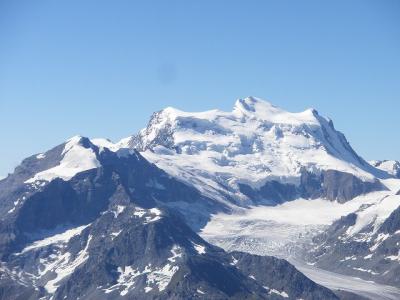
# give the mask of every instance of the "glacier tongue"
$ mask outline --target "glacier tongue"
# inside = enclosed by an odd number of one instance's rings
[[[381,191],[359,196],[345,203],[332,202],[321,199],[308,200],[304,199],[299,199],[274,206],[260,206],[243,209],[237,209],[230,214],[223,213],[215,214],[201,232],[201,236],[208,241],[230,251],[237,250],[263,255],[272,255],[286,258],[298,254],[293,247],[301,248],[302,243],[309,243],[311,239],[335,221],[348,214],[358,212],[360,218],[354,227],[360,229],[374,222],[379,226],[378,221],[387,217],[389,213],[399,206],[399,202],[393,203],[394,198],[400,196],[392,196],[392,192]],[[386,202],[379,202],[380,199],[386,199]]]

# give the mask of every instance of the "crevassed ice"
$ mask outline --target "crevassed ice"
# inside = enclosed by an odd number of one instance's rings
[[[200,233],[204,239],[227,250],[239,250],[261,255],[285,255],[285,247],[290,244],[307,241],[315,235],[341,217],[353,213],[358,214],[356,223],[342,238],[355,238],[358,231],[367,226],[379,228],[382,223],[400,203],[400,196],[389,195],[393,191],[382,191],[359,196],[345,203],[332,202],[321,199],[308,200],[300,199],[273,206],[260,206],[247,209],[238,209],[230,214],[222,213],[214,214]],[[376,240],[370,250],[374,251],[386,236],[380,235]]]

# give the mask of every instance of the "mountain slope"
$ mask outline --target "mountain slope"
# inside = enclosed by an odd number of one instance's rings
[[[331,121],[319,115],[316,110],[310,109],[300,113],[289,113],[262,100],[252,97],[236,101],[232,113],[215,110],[199,113],[183,112],[173,108],[167,108],[153,115],[147,127],[134,136],[118,144],[141,150],[143,155],[168,173],[194,186],[210,198],[214,198],[228,205],[233,203],[240,206],[258,203],[271,204],[293,199],[300,196],[308,198],[325,197],[332,200],[346,201],[360,194],[386,188],[376,179],[389,177],[388,174],[371,166],[356,154],[341,132],[336,131]]]
[[[258,257],[241,253],[229,254],[218,248],[207,243],[197,235],[174,213],[154,208],[144,209],[128,203],[116,216],[116,210],[110,210],[104,213],[95,222],[62,233],[52,239],[48,238],[30,244],[21,251],[12,255],[6,266],[3,265],[3,278],[0,282],[0,291],[7,289],[8,295],[19,294],[25,289],[33,291],[32,300],[41,297],[55,299],[111,299],[128,298],[153,299],[186,299],[190,298],[225,299],[281,299],[279,292],[291,299],[337,299],[333,293],[309,280],[286,261],[270,257]],[[11,276],[19,286],[10,287],[4,276]],[[257,264],[243,264],[243,260],[257,260]]]
[[[176,299],[203,298],[206,294],[208,299],[280,299],[283,295],[293,299],[337,298],[331,291],[316,284],[303,275],[287,262],[270,257],[249,257],[262,262],[250,268],[251,274],[260,274],[267,271],[272,275],[255,278],[245,270],[235,266],[235,261],[230,254],[204,241],[184,222],[185,218],[178,211],[185,206],[186,221],[190,215],[192,224],[204,223],[214,209],[223,209],[191,187],[183,184],[148,162],[136,150],[120,149],[111,150],[96,145],[85,137],[74,137],[65,143],[39,155],[28,158],[9,176],[0,182],[0,258],[0,299],[110,299],[132,298],[149,299]],[[190,214],[190,209],[200,211],[195,214]],[[202,220],[201,213],[207,214]]]
[[[48,151],[40,157],[33,156],[23,161],[13,174],[0,182],[0,233],[3,237],[0,241],[0,253],[6,253],[16,247],[20,247],[29,240],[32,228],[43,231],[50,230],[58,226],[87,224],[94,220],[100,212],[105,210],[109,204],[109,199],[121,188],[127,191],[128,197],[121,202],[133,200],[144,207],[153,206],[157,203],[177,204],[191,206],[185,211],[189,214],[191,209],[199,212],[189,220],[198,225],[206,222],[210,211],[219,208],[214,203],[211,207],[210,201],[193,188],[174,179],[164,172],[148,162],[136,152],[123,149],[117,152],[110,151],[106,148],[100,148],[91,143],[88,138],[76,137],[67,142]],[[65,149],[84,148],[89,160],[96,159],[98,167],[82,171],[74,175],[77,168],[64,167],[65,158],[68,153]],[[61,169],[63,165],[62,175],[69,174],[68,180],[59,177],[52,170]],[[86,156],[80,156],[79,164],[85,164]],[[54,214],[49,214],[50,210],[54,210]]]

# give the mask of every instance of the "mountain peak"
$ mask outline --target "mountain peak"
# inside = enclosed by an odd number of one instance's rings
[[[234,111],[237,110],[244,112],[250,112],[255,113],[259,111],[267,111],[271,113],[274,113],[283,112],[283,110],[269,102],[256,97],[250,96],[243,99],[240,99],[236,100],[234,107]]]
[[[250,96],[243,99],[238,99],[235,103],[233,113],[252,118],[256,118],[265,121],[277,124],[285,124],[298,125],[302,124],[315,125],[320,125],[318,118],[318,113],[315,109],[311,108],[306,110],[302,112],[296,113],[289,112],[269,102],[257,97]]]

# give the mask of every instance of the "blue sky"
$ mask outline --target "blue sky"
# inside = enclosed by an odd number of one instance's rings
[[[130,135],[145,126],[152,112],[170,105],[188,111],[200,111],[215,108],[231,110],[235,99],[251,95],[263,98],[290,111],[301,111],[312,106],[322,114],[333,119],[336,127],[345,134],[354,148],[367,159],[400,159],[400,1],[283,1],[46,1],[17,1],[0,1],[0,129],[0,175],[6,175],[26,156],[43,151],[76,134],[92,137],[107,137],[115,140]]]

